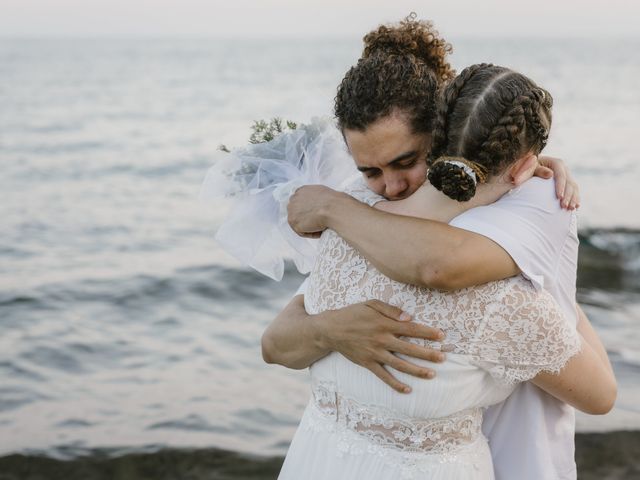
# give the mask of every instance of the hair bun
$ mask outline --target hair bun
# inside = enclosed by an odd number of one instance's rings
[[[384,52],[388,54],[407,55],[413,55],[422,60],[435,72],[439,82],[442,83],[451,79],[455,76],[455,72],[446,60],[446,55],[452,52],[452,46],[440,37],[432,22],[428,21],[416,20],[417,15],[413,12],[398,24],[392,25],[382,25],[369,33],[364,38],[364,50],[361,58],[366,58],[378,52]]]
[[[436,188],[452,199],[462,202],[470,200],[476,194],[476,179],[469,175],[463,167],[447,161],[435,161],[429,169],[428,174],[428,181]]]

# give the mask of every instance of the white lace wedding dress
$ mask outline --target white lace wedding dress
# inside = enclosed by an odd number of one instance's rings
[[[481,431],[483,408],[505,400],[518,383],[532,378],[541,371],[558,372],[580,348],[580,341],[575,330],[566,322],[553,298],[545,292],[538,292],[521,276],[455,292],[444,292],[411,286],[394,281],[383,275],[333,231],[326,231],[321,237],[317,261],[311,273],[305,300],[306,310],[312,314],[372,299],[377,299],[398,306],[413,315],[414,321],[443,329],[448,336],[442,344],[411,338],[412,342],[438,348],[445,346],[451,349],[445,362],[439,365],[415,359],[410,361],[437,369],[437,377],[432,380],[421,379],[390,369],[392,374],[413,388],[410,394],[397,393],[366,369],[351,362],[338,353],[332,353],[310,366],[312,396],[291,444],[278,480],[388,480],[400,478],[458,480],[494,479],[489,446]],[[348,191],[359,200],[372,204],[382,199],[360,182]]]

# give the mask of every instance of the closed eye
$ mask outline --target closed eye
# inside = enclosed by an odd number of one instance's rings
[[[408,169],[412,167],[417,163],[417,159],[415,158],[413,158],[413,159],[396,164],[394,165],[398,168],[403,169]]]
[[[413,167],[417,162],[420,157],[418,151],[411,151],[404,154],[390,163],[389,165],[393,168],[402,169],[407,169]]]

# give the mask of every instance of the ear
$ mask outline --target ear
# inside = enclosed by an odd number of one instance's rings
[[[508,173],[514,186],[518,186],[520,185],[532,177],[535,170],[538,165],[538,156],[532,153],[528,153],[516,161],[509,170]]]

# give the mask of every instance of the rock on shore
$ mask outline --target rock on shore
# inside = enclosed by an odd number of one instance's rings
[[[118,454],[107,450],[94,450],[73,459],[65,460],[36,455],[13,454],[0,458],[0,480],[206,480],[276,480],[282,461],[282,457],[254,457],[217,449],[197,450],[162,449],[154,452]],[[576,434],[576,456],[579,480],[631,480],[640,479],[640,431],[619,431],[619,432]]]

